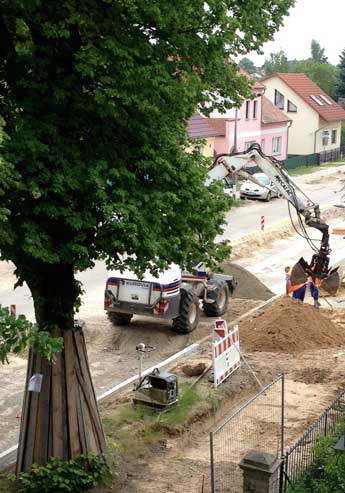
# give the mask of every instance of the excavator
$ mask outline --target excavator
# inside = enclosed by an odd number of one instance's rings
[[[114,271],[109,273],[104,294],[104,307],[111,322],[115,325],[128,325],[134,314],[148,316],[161,319],[172,320],[172,329],[178,333],[189,333],[197,327],[199,319],[199,300],[201,300],[204,313],[208,316],[221,316],[227,311],[229,299],[236,286],[236,280],[231,276],[215,273],[209,270],[203,262],[196,262],[188,272],[181,270],[180,266],[174,264],[155,277],[148,270],[140,280],[133,271]],[[248,173],[248,164],[255,165],[267,176],[278,191],[279,195],[287,200],[291,217],[290,205],[296,210],[300,228],[297,232],[305,238],[314,252],[311,261],[307,262],[302,258],[296,263],[291,272],[291,285],[305,283],[310,276],[314,281],[320,280],[324,290],[334,295],[340,284],[339,270],[329,268],[331,250],[329,244],[329,226],[321,219],[319,205],[311,201],[290,176],[278,160],[264,154],[259,145],[253,144],[245,153],[219,154],[209,171],[206,186],[215,180],[224,180],[234,174],[250,180],[262,187],[262,183],[256,181],[255,177]],[[308,236],[306,225],[321,232],[322,238],[319,246]]]
[[[278,191],[280,196],[287,200],[291,222],[296,232],[304,237],[314,252],[309,263],[302,257],[293,267],[291,273],[291,285],[298,285],[307,281],[310,276],[314,282],[319,280],[323,290],[332,295],[336,293],[340,285],[341,280],[339,274],[338,268],[329,268],[331,249],[329,243],[329,227],[321,217],[319,205],[313,202],[290,176],[279,161],[273,157],[264,154],[259,144],[254,144],[243,153],[221,154],[217,156],[209,173],[208,181],[218,180],[226,178],[229,174],[236,175],[251,181],[262,187],[262,183],[256,181],[254,176],[248,173],[248,165],[256,166],[265,174]],[[310,238],[305,226],[321,231],[320,245],[315,244],[317,240]],[[291,205],[295,209],[298,219],[299,231],[293,221],[291,214]]]

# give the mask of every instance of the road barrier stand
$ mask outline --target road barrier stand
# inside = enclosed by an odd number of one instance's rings
[[[261,216],[260,225],[261,231],[264,231],[265,225],[265,217],[263,216]]]

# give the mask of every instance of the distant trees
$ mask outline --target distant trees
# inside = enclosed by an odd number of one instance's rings
[[[270,75],[277,72],[290,72],[290,65],[287,57],[284,51],[280,50],[279,52],[275,53],[271,53],[269,60],[266,60],[262,68],[265,70],[266,75]]]
[[[325,48],[321,48],[320,44],[315,40],[313,39],[311,42],[311,52],[312,60],[316,62],[323,63],[328,63],[328,59],[324,52],[325,52]]]
[[[345,48],[340,55],[340,62],[338,66],[339,74],[338,84],[336,90],[336,98],[345,98]]]
[[[239,61],[238,65],[245,70],[250,74],[254,74],[257,70],[257,68],[254,63],[253,61],[246,57],[244,57]]]

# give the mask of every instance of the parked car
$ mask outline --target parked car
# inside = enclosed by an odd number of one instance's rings
[[[235,186],[231,178],[227,177],[223,179],[224,183],[224,193],[234,198],[235,198],[236,194],[236,191]]]
[[[264,173],[254,173],[253,177],[264,186],[260,186],[253,182],[248,180],[243,183],[240,189],[240,198],[242,199],[249,198],[262,200],[270,202],[271,198],[278,197],[279,193],[274,184],[270,180]]]

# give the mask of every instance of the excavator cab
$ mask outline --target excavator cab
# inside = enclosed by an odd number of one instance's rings
[[[339,289],[342,281],[339,270],[339,267],[328,269],[328,259],[324,258],[322,262],[317,262],[320,258],[319,254],[314,255],[311,263],[309,264],[302,257],[293,267],[291,273],[291,282],[292,286],[301,284],[306,282],[310,276],[315,281],[319,280],[320,287],[331,296],[335,296]]]

